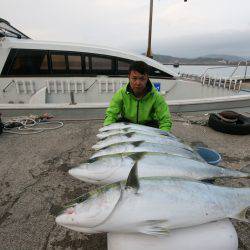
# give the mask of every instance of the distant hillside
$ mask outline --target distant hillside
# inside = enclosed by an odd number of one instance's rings
[[[207,55],[201,57],[203,58],[207,58],[222,59],[228,61],[245,61],[246,59],[242,57],[231,55],[222,55],[224,54],[218,55],[214,54],[211,54]]]
[[[195,58],[182,58],[165,55],[154,54],[153,57],[156,60],[164,64],[173,64],[177,62],[180,64],[186,64],[205,65],[219,65],[232,64],[236,64],[241,61],[243,61],[247,60],[241,57],[230,55],[207,55]]]

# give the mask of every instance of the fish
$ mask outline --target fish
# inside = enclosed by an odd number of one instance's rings
[[[94,149],[98,150],[108,146],[125,142],[133,142],[142,141],[155,143],[160,144],[166,144],[188,149],[188,150],[192,151],[194,150],[190,147],[182,143],[165,136],[161,137],[156,136],[152,135],[139,134],[134,132],[130,132],[130,133],[114,135],[100,141],[91,147]]]
[[[156,236],[167,236],[172,229],[183,228],[199,225],[227,218],[233,218],[241,221],[250,222],[246,217],[247,210],[250,208],[250,188],[239,188],[225,187],[213,185],[194,180],[170,177],[154,177],[138,178],[137,163],[132,168],[126,181],[110,184],[97,189],[84,196],[80,197],[64,210],[56,218],[56,223],[69,229],[89,234],[109,232],[116,233],[139,233]]]
[[[124,129],[129,128],[144,131],[150,131],[158,133],[169,136],[174,136],[171,133],[157,128],[152,127],[139,124],[130,123],[124,122],[120,122],[118,123],[114,123],[103,127],[98,130],[101,132],[102,132],[114,130]]]
[[[179,141],[181,140],[172,134],[168,132],[161,130],[149,130],[143,131],[145,130],[140,130],[133,128],[131,128],[127,127],[129,128],[117,129],[111,130],[102,132],[97,134],[97,138],[102,139],[106,138],[113,135],[127,134],[128,133],[134,132],[138,134],[142,134],[156,136],[163,138],[166,137],[170,139]]]
[[[124,180],[125,180],[134,164],[137,163],[138,171],[138,176],[143,177],[160,176],[177,177],[189,179],[204,180],[211,180],[218,177],[236,177],[234,178],[243,177],[250,177],[250,173],[247,173],[216,166],[195,160],[174,155],[170,155],[159,153],[149,153],[142,152],[138,153],[133,153],[129,155],[119,154],[95,158],[69,170],[69,174],[74,177],[88,183],[99,184],[109,184]]]
[[[184,157],[193,159],[205,162],[205,160],[195,151],[184,148],[178,147],[174,145],[161,144],[151,143],[143,141],[136,141],[138,142],[121,143],[109,146],[105,148],[103,148],[93,154],[90,158],[91,159],[102,156],[108,155],[112,155],[121,153],[125,153],[146,152],[152,152],[165,153],[174,155],[178,155]]]

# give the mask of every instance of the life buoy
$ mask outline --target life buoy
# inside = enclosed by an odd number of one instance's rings
[[[218,131],[225,133],[239,135],[245,135],[250,134],[250,117],[247,117],[243,115],[233,111],[223,111],[223,112],[216,114],[218,113],[212,113],[209,118],[208,125],[215,130]]]

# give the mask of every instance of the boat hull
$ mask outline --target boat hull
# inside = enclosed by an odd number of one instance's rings
[[[105,111],[109,104],[107,103],[86,103],[84,104],[77,104],[73,105],[67,104],[41,104],[37,105],[31,104],[1,104],[0,109],[3,117],[9,117],[23,115],[38,114],[42,114],[47,112],[53,115],[59,119],[103,119]],[[200,99],[186,100],[172,101],[167,101],[171,112],[175,113],[182,112],[202,112],[221,111],[227,109],[239,111],[250,112],[250,95],[241,95],[237,96],[225,97],[212,98]]]

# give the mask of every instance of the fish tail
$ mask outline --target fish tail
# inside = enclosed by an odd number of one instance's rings
[[[250,210],[250,206],[243,208],[240,212],[230,217],[244,222],[250,223],[250,219],[248,218],[247,217]]]
[[[240,197],[241,199],[240,204],[240,208],[238,212],[232,216],[230,217],[232,218],[249,223],[250,223],[250,188],[240,188],[240,189],[237,193],[237,197]]]
[[[250,178],[250,164],[249,164],[245,166],[240,169],[240,171],[245,173],[248,174],[248,178]]]

